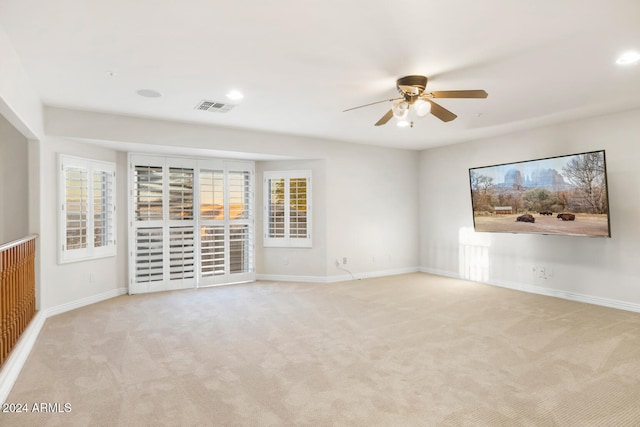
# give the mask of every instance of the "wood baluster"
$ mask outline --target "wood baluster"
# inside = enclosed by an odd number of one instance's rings
[[[27,238],[0,246],[0,366],[4,363],[13,348],[35,314],[35,235]]]

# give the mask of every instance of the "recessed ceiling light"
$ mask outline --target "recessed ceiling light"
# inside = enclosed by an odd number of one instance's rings
[[[400,127],[405,127],[409,126],[410,122],[405,120],[401,120],[397,122],[397,126]]]
[[[162,93],[158,91],[151,89],[141,89],[137,91],[137,94],[143,97],[152,98],[157,98],[162,97]]]
[[[232,90],[226,95],[229,99],[234,100],[239,100],[243,99],[244,95],[239,91],[235,90]]]
[[[628,65],[637,63],[640,59],[640,54],[637,52],[633,51],[629,51],[624,53],[617,58],[616,63],[620,65]]]

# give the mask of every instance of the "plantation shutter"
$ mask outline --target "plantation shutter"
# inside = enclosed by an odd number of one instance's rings
[[[252,193],[252,177],[250,171],[236,171],[228,172],[229,182],[228,190],[229,198],[229,213],[230,235],[229,251],[230,265],[230,274],[236,274],[247,273],[253,270],[253,234],[251,229],[253,214],[253,204],[251,203]]]
[[[66,250],[83,249],[87,247],[87,219],[88,210],[87,201],[88,179],[88,172],[86,168],[72,166],[65,168],[66,207],[66,213],[65,217],[66,223]]]
[[[170,227],[170,280],[187,279],[193,279],[195,275],[194,231],[192,227]]]
[[[142,221],[163,220],[163,166],[136,165],[134,169],[133,184],[135,219],[137,221]]]
[[[177,159],[165,159],[168,169],[168,219],[169,263],[168,279],[171,283],[169,288],[173,289],[191,287],[195,287],[196,263],[195,245],[194,236],[195,230],[194,207],[194,170],[192,161]]]
[[[201,221],[200,232],[201,267],[200,274],[205,283],[214,283],[214,276],[222,276],[226,275],[225,236],[224,228],[225,212],[224,191],[225,185],[224,172],[221,167],[216,170],[201,168],[199,172],[200,194],[200,217]]]
[[[203,225],[200,230],[201,252],[201,277],[205,279],[209,277],[217,276],[221,276],[225,274],[225,239],[223,226],[207,225]]]
[[[94,168],[93,173],[93,216],[94,248],[101,248],[108,247],[114,244],[115,240],[115,218],[114,181],[115,177],[114,173],[106,170],[98,170]]]
[[[136,283],[146,283],[163,281],[163,229],[160,227],[143,227],[137,229],[135,235],[135,279]]]
[[[254,222],[253,165],[246,162],[224,161],[199,161],[199,189],[200,211],[199,229],[200,247],[200,286],[255,280],[254,253]]]
[[[116,254],[115,183],[115,164],[63,155],[59,155],[58,160],[60,169],[59,190],[60,199],[59,236],[60,243],[58,260],[62,263],[106,256],[112,256]]]
[[[253,230],[253,163],[216,160],[200,160],[130,155],[132,207],[130,212],[132,233],[136,238],[132,243],[131,264],[135,266],[134,273],[130,274],[130,293],[136,293],[255,280]]]
[[[311,171],[288,171],[284,172],[264,172],[264,241],[264,247],[312,247],[311,230]]]
[[[270,239],[283,239],[286,237],[285,232],[286,227],[285,222],[285,212],[286,200],[285,195],[286,181],[284,178],[274,177],[266,180],[267,184],[268,205],[266,219],[267,217],[267,228],[268,232],[267,237]]]
[[[194,172],[192,168],[181,168],[173,167],[169,169],[169,220],[185,221],[194,220],[194,214],[193,207],[194,197],[193,187],[194,183]]]
[[[307,220],[308,204],[308,195],[307,191],[309,179],[307,178],[292,177],[289,181],[289,237],[292,239],[306,239],[309,237],[308,232]]]
[[[141,158],[136,162],[131,164],[131,191],[133,211],[130,235],[134,237],[130,245],[132,249],[131,254],[130,270],[133,271],[130,286],[130,291],[144,292],[166,289],[165,282],[165,256],[168,252],[168,248],[165,244],[165,188],[166,180],[164,176],[164,159],[160,158],[148,157],[150,158]]]

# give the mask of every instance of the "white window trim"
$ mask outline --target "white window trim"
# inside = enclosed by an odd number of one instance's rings
[[[312,248],[312,227],[313,221],[312,210],[312,174],[311,170],[296,170],[292,171],[265,171],[263,174],[263,215],[264,219],[263,224],[263,247],[287,247]],[[270,220],[269,213],[270,196],[269,191],[269,180],[285,179],[285,200],[284,205],[289,207],[289,200],[290,196],[289,187],[290,180],[296,178],[305,178],[307,181],[307,238],[290,238],[290,213],[289,209],[285,209],[284,237],[269,237],[269,224]]]
[[[116,217],[116,167],[115,163],[94,160],[59,154],[58,159],[58,254],[58,260],[60,264],[114,256],[116,255],[117,222]],[[67,210],[66,193],[66,169],[71,167],[85,169],[87,173],[87,200],[85,214],[87,219],[86,232],[87,243],[85,248],[73,249],[67,249],[67,228],[66,214]],[[93,175],[96,170],[113,174],[111,197],[112,210],[110,215],[113,240],[109,241],[106,245],[99,247],[94,247],[94,207],[92,195],[93,183]]]

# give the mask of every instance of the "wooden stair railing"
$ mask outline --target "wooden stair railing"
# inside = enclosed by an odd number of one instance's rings
[[[35,265],[36,243],[37,234],[0,245],[0,367],[4,362],[36,313],[35,292]]]

